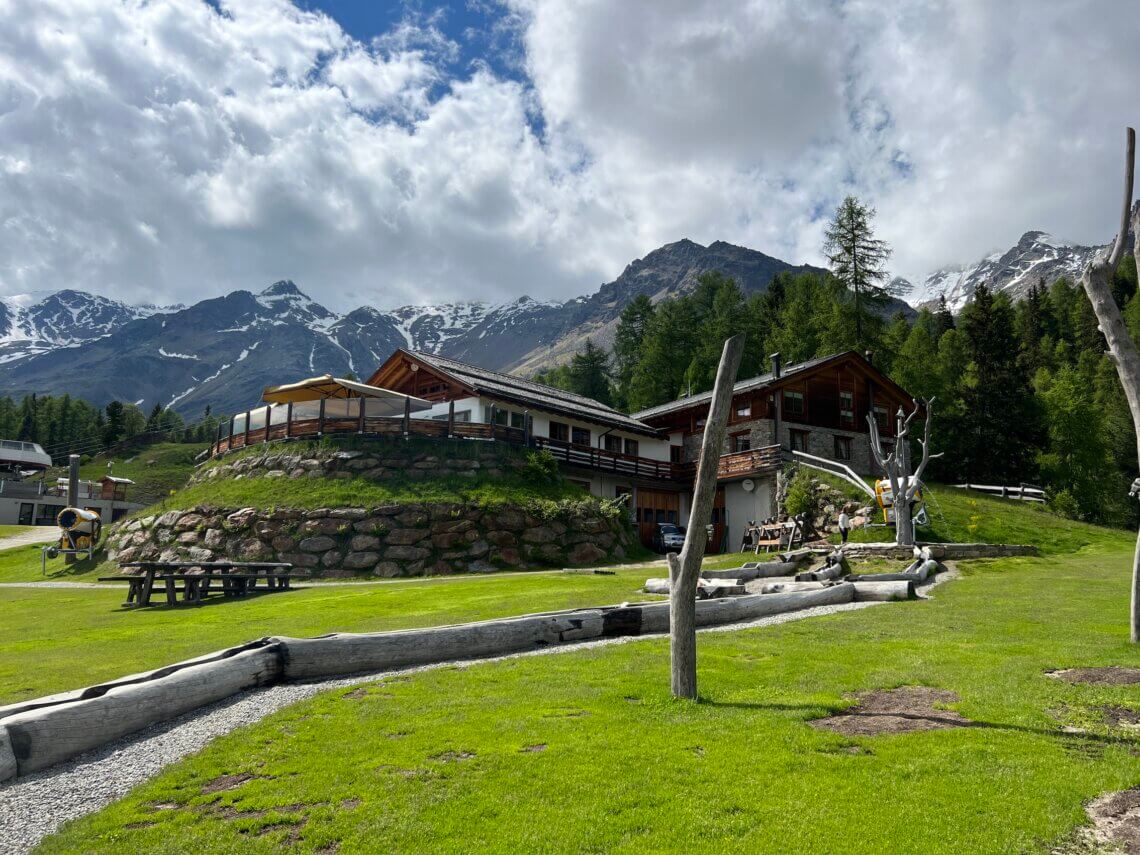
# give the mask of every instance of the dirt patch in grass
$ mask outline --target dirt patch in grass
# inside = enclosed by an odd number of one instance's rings
[[[1124,707],[1112,705],[1105,705],[1097,708],[1111,726],[1129,729],[1140,729],[1140,711]]]
[[[361,687],[353,690],[341,696],[344,699],[354,700],[364,698],[368,693],[368,689]]]
[[[1140,786],[1126,790],[1104,795],[1090,803],[1085,810],[1092,824],[1078,830],[1071,841],[1054,850],[1055,853],[1118,852],[1140,852]]]
[[[432,760],[446,763],[457,762],[474,758],[476,756],[475,752],[463,750],[465,751],[447,751],[428,757]]]
[[[912,686],[858,694],[858,704],[841,714],[811,721],[812,727],[828,729],[849,736],[870,736],[972,726],[972,722],[956,712],[936,708],[934,704],[944,704],[958,701],[958,696],[950,691],[925,687]]]
[[[520,749],[520,752],[527,753],[535,753],[545,751],[547,747],[547,743],[538,743],[540,744],[529,745]]]
[[[1105,667],[1081,668],[1060,669],[1046,672],[1048,676],[1070,683],[1077,684],[1128,685],[1140,683],[1140,668],[1134,668],[1119,666],[1109,666]]]
[[[234,775],[222,775],[206,783],[201,790],[202,794],[209,794],[234,789],[255,777],[248,773],[242,773]]]

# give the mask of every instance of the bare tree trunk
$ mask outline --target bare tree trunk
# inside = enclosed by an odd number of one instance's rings
[[[910,507],[921,486],[921,477],[929,461],[942,455],[930,453],[930,434],[933,415],[933,397],[925,402],[926,416],[924,437],[918,440],[922,447],[922,460],[912,475],[910,466],[909,433],[911,423],[919,411],[919,404],[915,400],[913,412],[907,417],[900,406],[896,416],[895,447],[889,454],[885,453],[873,414],[868,414],[871,453],[875,461],[883,470],[890,485],[894,512],[896,545],[913,546],[916,539]]]
[[[1140,224],[1140,205],[1133,210],[1132,201],[1135,167],[1135,131],[1128,127],[1126,134],[1125,181],[1123,204],[1119,229],[1112,246],[1107,253],[1100,253],[1089,262],[1082,275],[1081,282],[1097,317],[1101,331],[1105,337],[1128,403],[1137,435],[1138,453],[1140,457],[1140,356],[1113,298],[1111,284],[1113,274],[1123,255],[1127,241],[1130,214],[1134,231]],[[1134,555],[1131,589],[1130,632],[1132,643],[1140,642],[1140,533]],[[1140,477],[1132,484],[1132,496],[1140,495]],[[1140,257],[1137,257],[1137,269],[1140,274]]]
[[[693,699],[697,697],[696,649],[696,591],[700,568],[706,548],[706,527],[709,523],[715,498],[719,460],[723,448],[733,388],[742,357],[745,338],[744,334],[738,334],[725,342],[717,373],[712,400],[704,431],[685,543],[679,557],[670,553],[667,559],[670,573],[670,624],[671,690],[675,697]]]

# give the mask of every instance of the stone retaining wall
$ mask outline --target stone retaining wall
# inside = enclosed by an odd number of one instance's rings
[[[554,519],[542,519],[521,508],[510,506],[483,507],[458,505],[403,504],[369,508],[338,508],[313,510],[244,508],[238,509],[196,508],[129,520],[108,535],[109,557],[121,563],[143,560],[209,561],[225,558],[246,561],[284,560],[322,577],[351,577],[359,575],[390,577],[490,571],[504,567],[583,565],[624,558],[635,539],[632,528],[619,518],[584,511]]]

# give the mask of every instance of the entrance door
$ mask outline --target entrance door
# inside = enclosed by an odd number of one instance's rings
[[[637,492],[637,514],[639,537],[643,545],[651,548],[653,535],[658,523],[668,523],[679,524],[679,493],[650,490],[639,488]]]
[[[33,524],[34,508],[34,503],[20,503],[18,523],[20,525],[25,525],[29,526]]]

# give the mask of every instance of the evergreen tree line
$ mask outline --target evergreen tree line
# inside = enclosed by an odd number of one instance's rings
[[[57,460],[71,453],[90,455],[116,444],[142,435],[155,436],[174,442],[205,443],[213,439],[220,420],[207,407],[201,420],[190,425],[177,413],[158,404],[147,414],[136,405],[114,401],[101,408],[87,401],[67,395],[57,396],[32,394],[18,401],[9,396],[0,396],[0,438],[36,442]]]
[[[1006,295],[981,288],[956,318],[943,301],[932,311],[924,309],[911,320],[901,313],[886,318],[875,304],[855,299],[853,291],[834,275],[777,274],[766,293],[745,297],[733,279],[712,271],[701,276],[693,293],[654,304],[646,297],[637,297],[622,311],[610,353],[591,342],[566,365],[540,374],[538,379],[632,412],[712,388],[723,341],[739,331],[748,334],[740,378],[768,372],[768,353],[779,352],[786,364],[847,350],[872,351],[874,364],[917,398],[936,397],[933,443],[945,456],[929,465],[928,477],[935,481],[1045,485],[1052,506],[1071,517],[1120,525],[1134,525],[1136,512],[1127,501],[1127,490],[1138,469],[1134,435],[1125,399],[1089,302],[1077,285],[1065,279],[1036,283],[1025,300],[1013,304]],[[1140,302],[1133,259],[1127,256],[1116,272],[1113,291],[1133,334],[1140,341]]]

